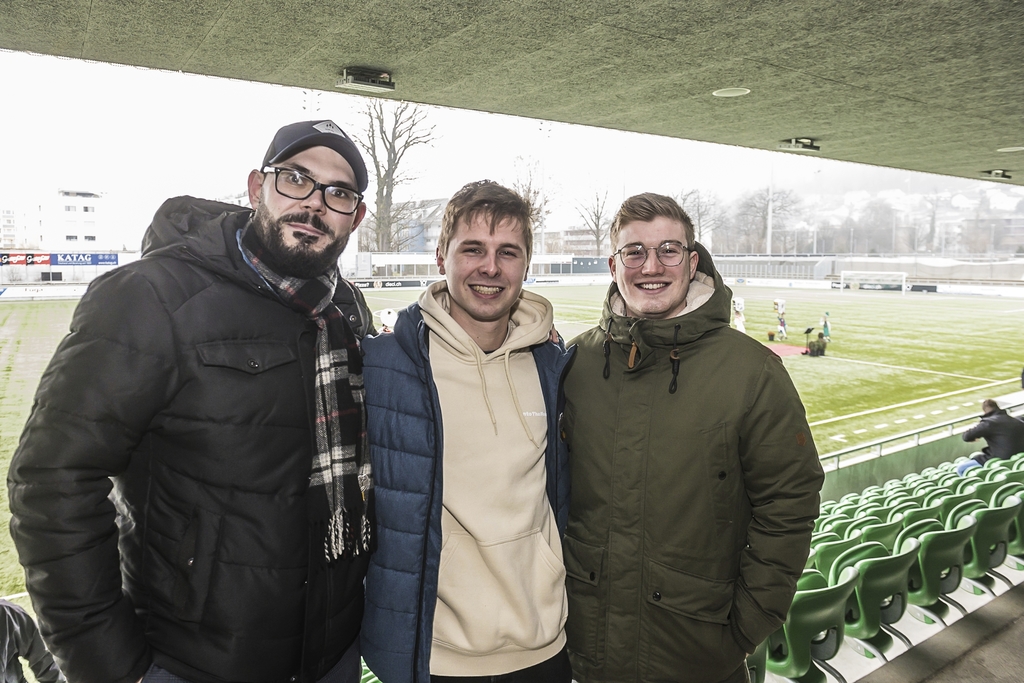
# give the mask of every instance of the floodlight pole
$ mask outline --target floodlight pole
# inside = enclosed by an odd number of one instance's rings
[[[770,161],[770,171],[767,204],[766,248],[767,255],[771,257],[772,251],[773,210],[773,161]]]

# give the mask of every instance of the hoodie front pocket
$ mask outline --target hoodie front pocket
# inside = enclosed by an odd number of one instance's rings
[[[479,543],[469,535],[453,531],[444,547],[439,575],[433,639],[450,649],[471,654],[486,654],[509,649],[536,650],[555,641],[562,629],[566,616],[565,593],[565,574],[561,561],[548,545],[539,529],[491,543]]]

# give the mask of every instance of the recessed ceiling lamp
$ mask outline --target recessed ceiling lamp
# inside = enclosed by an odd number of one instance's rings
[[[1008,171],[1004,169],[992,169],[992,170],[981,171],[981,176],[985,178],[1000,180],[1008,180],[1012,178]]]
[[[815,140],[811,138],[791,138],[793,139],[783,140],[778,146],[779,149],[788,151],[815,152],[821,151],[821,147],[817,145]]]
[[[1010,147],[1006,147],[997,149],[996,152],[1002,153],[1006,153],[1019,152],[1024,151],[1024,146],[1012,146]]]
[[[341,77],[335,84],[335,88],[375,93],[389,93],[394,91],[397,83],[391,79],[391,73],[384,70],[367,67],[359,67],[351,66],[344,68]]]
[[[712,92],[712,95],[716,97],[730,98],[743,96],[748,94],[752,91],[748,88],[736,87],[730,87],[717,90]]]

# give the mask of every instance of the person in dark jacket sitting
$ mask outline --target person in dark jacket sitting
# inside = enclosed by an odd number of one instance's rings
[[[0,609],[2,613],[0,644],[4,649],[0,658],[0,665],[2,672],[0,679],[3,683],[25,683],[26,680],[19,657],[26,659],[39,683],[58,683],[66,680],[42,641],[37,627],[31,616],[20,606],[5,600],[0,600]]]
[[[981,451],[973,454],[971,458],[957,466],[957,472],[962,475],[968,470],[982,465],[992,458],[1007,459],[1024,450],[1024,421],[1010,416],[992,399],[985,399],[982,403],[983,414],[979,423],[964,433],[962,437],[965,442],[973,442],[980,438],[984,438],[988,444]]]
[[[362,295],[338,275],[337,260],[365,212],[366,167],[353,141],[331,120],[291,123],[277,132],[259,168],[248,175],[249,209],[185,196],[166,201],[144,237],[141,259],[96,278],[79,304],[70,327],[43,376],[9,473],[11,528],[44,638],[68,678],[78,683],[195,682],[352,682],[360,680],[358,638],[363,609],[363,580],[372,544],[373,490],[365,432],[359,337],[373,329]]]

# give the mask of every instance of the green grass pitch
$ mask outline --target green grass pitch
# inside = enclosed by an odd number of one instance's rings
[[[830,312],[833,339],[825,357],[785,356],[784,361],[804,401],[819,452],[826,453],[843,447],[961,417],[977,415],[982,398],[1007,394],[1020,389],[1020,375],[1024,359],[1024,299],[954,296],[914,293],[784,289],[736,286],[734,292],[745,299],[747,333],[767,344],[767,331],[777,327],[771,300],[786,298],[789,344],[803,347],[805,327],[818,327],[824,311]],[[5,473],[30,408],[37,383],[58,342],[66,332],[76,301],[0,302],[0,465]],[[606,286],[581,287],[538,287],[532,290],[552,300],[557,328],[567,340],[597,324]],[[7,533],[0,535],[0,596],[23,590],[23,577]],[[420,296],[417,290],[367,291],[370,309],[401,308]],[[4,527],[9,519],[5,476],[2,510]]]

